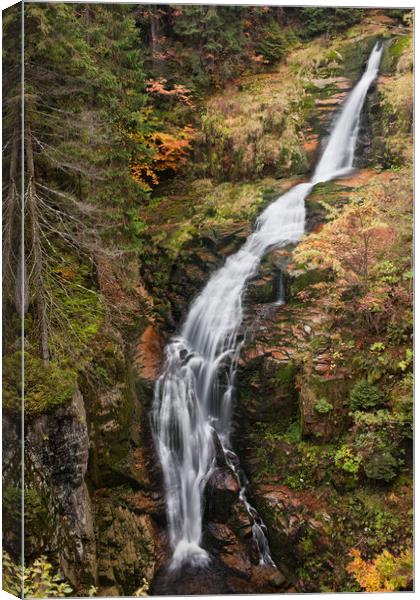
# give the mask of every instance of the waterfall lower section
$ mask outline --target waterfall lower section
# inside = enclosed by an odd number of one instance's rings
[[[172,550],[171,568],[176,569],[184,565],[195,566],[208,564],[211,558],[202,546],[204,488],[217,464],[217,457],[221,447],[227,464],[236,476],[240,489],[239,496],[251,520],[254,543],[259,552],[260,564],[274,566],[269,548],[266,527],[246,496],[246,479],[240,467],[238,458],[231,447],[231,418],[235,392],[235,376],[241,345],[240,329],[244,316],[243,295],[247,281],[255,275],[265,254],[275,248],[298,242],[304,233],[305,223],[305,199],[316,184],[348,174],[353,167],[361,111],[369,88],[377,76],[382,50],[377,43],[371,53],[365,72],[348,97],[336,121],[311,181],[297,185],[279,198],[266,209],[257,220],[256,228],[239,251],[228,258],[225,263],[210,279],[198,297],[193,302],[181,331],[167,346],[164,370],[156,383],[152,417],[152,425],[156,447],[163,469],[170,543]]]

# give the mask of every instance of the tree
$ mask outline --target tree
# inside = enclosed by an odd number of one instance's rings
[[[25,248],[31,305],[35,312],[35,336],[40,338],[40,354],[46,363],[52,356],[51,339],[52,329],[70,318],[59,298],[69,292],[69,281],[62,275],[63,265],[76,257],[80,264],[91,264],[91,273],[77,284],[88,292],[94,290],[93,279],[101,255],[120,256],[124,246],[133,246],[131,221],[135,216],[133,209],[146,196],[130,175],[130,159],[141,150],[147,155],[148,149],[132,137],[132,132],[147,129],[142,113],[146,100],[137,32],[128,6],[121,5],[57,4],[25,4],[25,123],[26,171],[25,208],[26,227]]]

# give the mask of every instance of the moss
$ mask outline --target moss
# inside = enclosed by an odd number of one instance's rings
[[[296,302],[298,293],[306,289],[310,286],[314,284],[328,280],[330,277],[329,271],[312,269],[301,273],[290,280],[289,289],[291,300]]]
[[[172,258],[176,258],[179,254],[184,245],[192,239],[195,232],[195,229],[193,225],[184,224],[181,228],[175,230],[175,231],[162,245],[168,249],[169,253]]]
[[[48,275],[48,282],[55,304],[54,310],[50,315],[50,331],[49,340],[50,352],[56,362],[61,363],[79,370],[92,359],[91,342],[97,335],[104,320],[105,312],[105,304],[103,296],[98,292],[92,265],[84,263],[76,256],[64,251],[60,248],[57,253],[60,254],[60,261]],[[39,331],[36,327],[24,331],[33,348],[37,347]]]
[[[275,376],[275,380],[276,384],[280,387],[289,387],[294,384],[294,380],[296,372],[296,368],[292,362],[287,362],[289,363],[284,363],[280,365],[276,372]]]
[[[391,39],[385,46],[381,66],[382,73],[391,74],[395,72],[398,62],[405,52],[411,45],[411,35],[403,35]]]
[[[76,372],[70,369],[64,369],[57,363],[53,361],[45,363],[40,359],[25,352],[24,356],[25,372],[25,396],[24,407],[26,415],[36,415],[50,411],[62,405],[70,402],[76,388]],[[3,364],[3,400],[5,409],[18,412],[21,407],[21,396],[22,392],[21,371],[22,356],[21,352],[17,352],[12,355],[5,357]]]
[[[275,298],[275,287],[274,283],[273,278],[270,277],[250,284],[247,289],[246,294],[246,301],[252,303],[261,304],[265,304],[269,303],[274,302]]]
[[[352,42],[344,44],[340,49],[340,53],[342,57],[339,70],[339,75],[355,79],[361,73],[366,62],[373,47],[380,37],[380,32],[377,34],[363,39],[359,39],[357,43]]]
[[[120,595],[131,595],[143,585],[143,580],[150,581],[154,573],[155,551],[153,524],[149,516],[139,513],[135,500],[135,493],[126,486],[121,486],[112,490],[101,490],[96,497],[96,514],[98,558],[98,580],[100,587],[100,595],[104,595],[112,586],[118,586]]]

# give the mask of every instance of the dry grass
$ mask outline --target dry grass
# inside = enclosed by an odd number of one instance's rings
[[[203,117],[203,129],[202,142],[210,158],[209,174],[214,177],[231,180],[250,179],[266,175],[277,176],[300,172],[307,167],[305,154],[302,149],[301,127],[303,122],[298,106],[302,91],[300,79],[291,77],[287,67],[283,66],[276,73],[254,77],[251,81],[244,79],[240,88],[231,88],[222,95],[212,98],[207,105],[207,111]]]

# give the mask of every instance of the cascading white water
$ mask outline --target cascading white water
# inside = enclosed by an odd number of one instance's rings
[[[170,541],[173,553],[171,565],[175,569],[183,564],[202,565],[208,562],[208,553],[201,547],[203,498],[204,488],[216,464],[216,453],[218,442],[222,445],[226,461],[238,478],[241,490],[239,495],[245,506],[253,524],[252,528],[255,544],[260,551],[260,563],[273,565],[264,526],[260,518],[245,496],[245,484],[242,480],[237,458],[232,450],[230,441],[232,404],[234,395],[234,378],[241,345],[239,331],[243,318],[243,294],[247,280],[256,274],[263,256],[271,249],[299,241],[305,230],[305,199],[315,185],[349,173],[353,165],[361,112],[367,92],[378,73],[382,50],[377,43],[371,53],[365,72],[348,97],[336,122],[314,174],[310,182],[298,184],[271,204],[258,218],[256,228],[239,251],[228,258],[223,266],[214,273],[201,293],[193,302],[182,330],[166,347],[166,359],[163,373],[156,382],[152,416],[154,439],[163,470]]]

